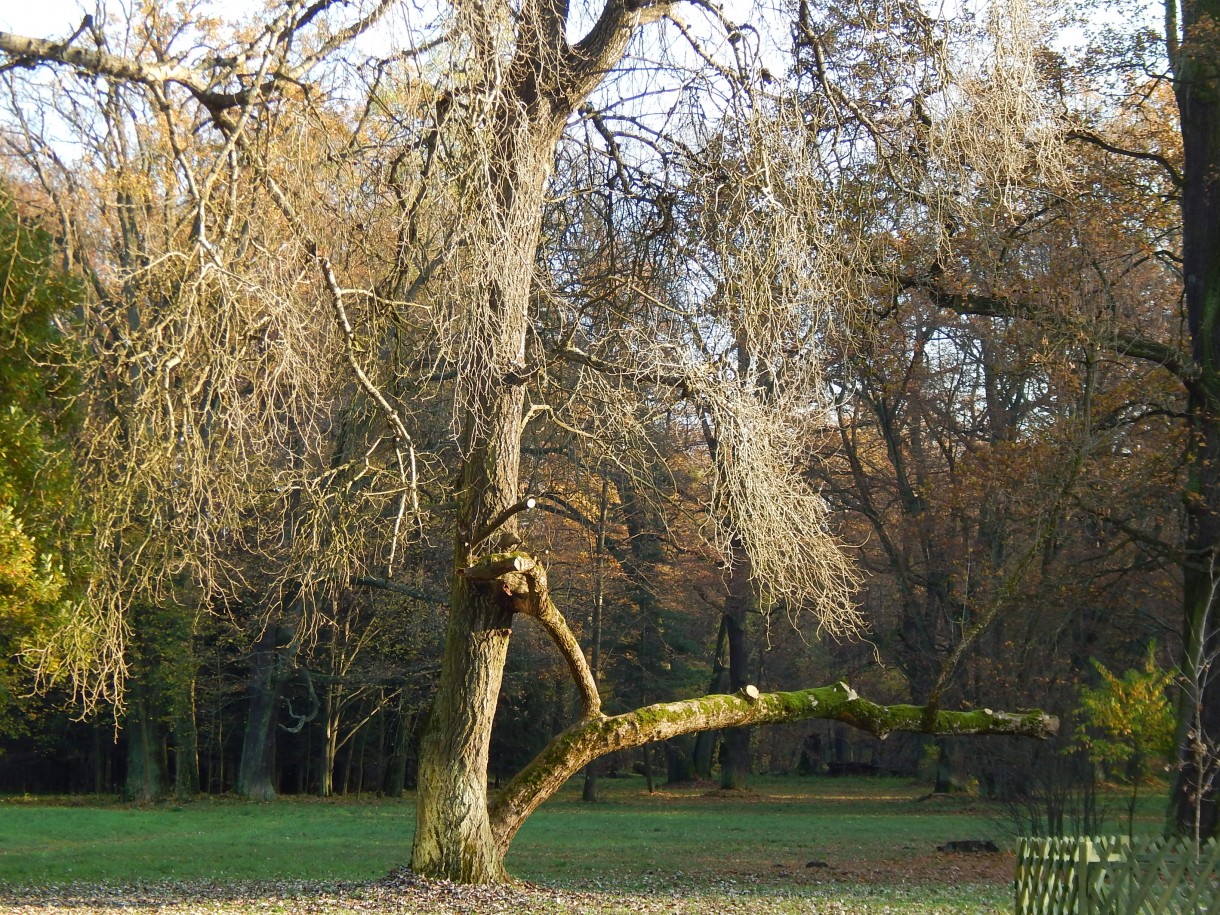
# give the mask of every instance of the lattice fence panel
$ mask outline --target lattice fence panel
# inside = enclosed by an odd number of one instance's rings
[[[1193,843],[1157,838],[1131,841],[1124,837],[1024,839],[1019,844],[1016,885],[1017,915],[1220,915],[1220,845],[1213,838],[1197,849]]]

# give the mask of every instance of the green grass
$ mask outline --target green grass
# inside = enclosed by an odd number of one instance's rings
[[[130,883],[139,881],[248,880],[361,880],[377,878],[407,859],[414,820],[413,806],[405,801],[368,804],[282,801],[271,804],[202,800],[193,803],[145,808],[118,806],[53,806],[25,803],[0,805],[0,881],[12,884],[52,884],[68,882]]]
[[[966,838],[998,838],[996,827],[966,800],[919,802],[920,789],[901,780],[758,779],[752,792],[727,797],[703,788],[645,794],[635,781],[601,783],[608,801],[590,806],[579,801],[578,784],[571,785],[523,825],[508,859],[509,869],[529,879],[559,879],[577,884],[604,879],[610,861],[612,871],[626,878],[669,871],[698,875],[734,874],[761,881],[775,876],[774,871],[804,871],[808,862],[818,859],[834,867],[869,861],[891,861],[928,853],[947,840]],[[564,851],[558,859],[551,854],[556,848]]]
[[[734,911],[738,899],[746,910],[869,913],[999,913],[1010,909],[1011,855],[992,865],[936,853],[936,846],[953,839],[1004,839],[1004,830],[987,804],[964,798],[919,800],[924,789],[904,781],[881,779],[755,778],[751,792],[725,795],[701,787],[646,793],[641,779],[602,780],[603,802],[582,804],[577,779],[529,819],[518,835],[506,864],[516,878],[599,895],[607,902],[596,911],[643,911],[639,898],[703,899],[708,911]],[[105,800],[52,802],[17,798],[0,801],[0,883],[13,888],[73,884],[218,884],[307,882],[311,885],[374,881],[408,860],[414,821],[414,799],[360,801],[284,799],[268,805],[218,799],[140,808]]]

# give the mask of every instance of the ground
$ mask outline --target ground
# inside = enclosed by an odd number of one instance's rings
[[[0,798],[0,913],[235,915],[239,913],[355,913],[436,915],[498,913],[761,915],[993,915],[1012,912],[1016,828],[999,805],[967,797],[929,798],[917,783],[893,779],[789,778],[755,779],[753,791],[725,794],[700,785],[647,793],[639,779],[604,780],[604,802],[584,805],[576,781],[526,822],[506,862],[515,882],[496,887],[467,887],[421,880],[401,867],[413,825],[413,799],[286,799],[270,804],[251,804],[224,798],[138,807],[103,798]],[[947,841],[996,840],[1000,853],[953,854],[937,850]],[[1149,817],[1162,803],[1149,798]]]

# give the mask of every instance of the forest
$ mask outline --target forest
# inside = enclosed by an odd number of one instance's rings
[[[593,801],[601,780],[642,772],[649,786],[701,779],[738,790],[755,774],[920,776],[931,790],[1035,801],[1158,772],[1173,784],[1169,826],[1196,839],[1220,834],[1220,576],[1220,1],[1010,0],[940,9],[912,0],[775,0],[743,8],[702,0],[460,0],[433,5],[396,0],[276,0],[238,17],[221,4],[145,2],[60,22],[46,35],[0,35],[0,793],[119,794],[128,799],[418,794],[413,868],[463,882],[494,882],[521,821],[573,775]]]

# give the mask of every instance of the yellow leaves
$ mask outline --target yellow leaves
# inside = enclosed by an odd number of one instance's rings
[[[1077,743],[1086,749],[1094,761],[1136,768],[1131,774],[1136,777],[1145,776],[1150,760],[1168,757],[1173,751],[1175,724],[1173,707],[1166,693],[1174,678],[1173,672],[1161,669],[1155,662],[1155,643],[1150,645],[1141,670],[1128,669],[1120,678],[1095,659],[1093,664],[1103,681],[1097,688],[1080,687],[1080,711],[1082,720],[1077,729]]]
[[[21,519],[17,517],[10,505],[0,505],[0,626],[25,628],[33,623],[38,609],[58,599],[66,581],[62,570],[55,566],[50,556],[46,554],[39,555],[33,539],[24,531]]]

